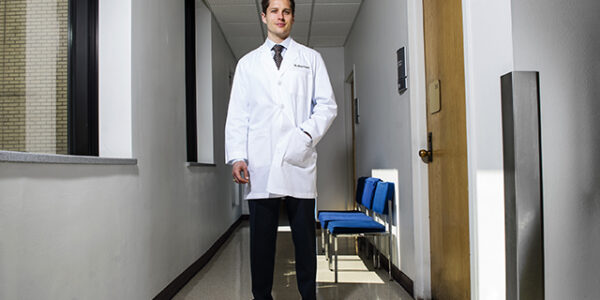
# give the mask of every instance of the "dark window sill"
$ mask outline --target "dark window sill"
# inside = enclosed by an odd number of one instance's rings
[[[31,153],[7,151],[0,151],[0,162],[19,163],[29,163],[52,164],[77,164],[100,165],[137,165],[137,159],[133,158],[113,158],[89,156],[66,155]]]

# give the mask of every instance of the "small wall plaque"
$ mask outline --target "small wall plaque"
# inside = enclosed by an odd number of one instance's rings
[[[428,103],[428,110],[430,114],[438,113],[441,109],[440,82],[439,80],[435,80],[429,84],[427,93]]]

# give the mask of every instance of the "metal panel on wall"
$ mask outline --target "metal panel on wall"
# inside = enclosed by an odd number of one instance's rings
[[[543,236],[542,186],[539,93],[539,74],[535,72],[511,72],[501,77],[502,91],[502,108],[505,196],[506,274],[506,299],[515,300],[529,300],[544,299],[544,259]]]

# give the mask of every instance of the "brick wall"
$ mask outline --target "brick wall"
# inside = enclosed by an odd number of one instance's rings
[[[0,150],[67,154],[67,58],[68,0],[10,0],[0,2]]]

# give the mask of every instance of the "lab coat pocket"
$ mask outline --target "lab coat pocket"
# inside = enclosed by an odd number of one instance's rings
[[[291,135],[289,139],[283,159],[286,162],[292,165],[304,168],[310,166],[315,163],[316,159],[316,152],[312,145],[312,141],[310,137],[300,129],[296,129]]]

